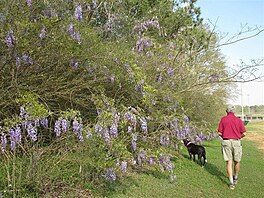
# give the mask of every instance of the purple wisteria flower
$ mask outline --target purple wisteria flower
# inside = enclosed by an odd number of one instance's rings
[[[202,139],[198,136],[196,136],[196,142],[201,145],[202,145]]]
[[[76,68],[80,67],[79,66],[79,62],[74,60],[71,60],[70,62],[70,66]]]
[[[211,82],[215,82],[219,80],[220,76],[220,74],[216,74],[209,76],[209,81]]]
[[[187,136],[190,135],[191,131],[189,125],[186,125],[185,128],[185,133]]]
[[[105,180],[114,181],[116,180],[116,176],[113,170],[113,168],[110,168],[106,170],[106,174],[104,175],[103,176],[107,179]]]
[[[16,65],[18,69],[21,65],[21,58],[20,57],[16,57]]]
[[[71,22],[68,28],[68,31],[71,36],[73,37],[74,35],[74,27],[72,23]]]
[[[77,119],[74,119],[72,124],[73,130],[73,132],[77,135],[80,142],[83,142],[84,141],[82,133],[83,128],[83,124],[80,122],[82,121],[78,122]]]
[[[97,7],[97,5],[96,1],[93,1],[92,3],[93,5],[93,9],[96,9]]]
[[[39,127],[40,126],[39,119],[35,119],[37,120],[33,120],[32,122],[36,128],[38,126]]]
[[[141,118],[140,119],[141,128],[144,133],[145,134],[149,133],[148,132],[147,122],[145,118],[143,117]]]
[[[119,165],[120,167],[120,160],[118,159],[116,163],[117,168]]]
[[[185,115],[184,118],[184,120],[187,124],[189,121],[189,120],[188,116]]]
[[[137,134],[135,133],[133,134],[132,135],[132,147],[134,151],[136,151],[137,145]]]
[[[61,121],[61,128],[62,132],[67,132],[69,129],[70,125],[70,121],[66,120],[68,119],[63,118]]]
[[[18,126],[14,129],[9,129],[10,143],[10,147],[13,152],[16,149],[16,145],[21,143],[22,136],[21,135],[21,130],[19,126]]]
[[[108,143],[106,144],[110,144],[111,140],[110,138],[109,129],[106,127],[104,131],[104,135],[105,141]]]
[[[202,140],[207,139],[207,136],[202,132],[201,131],[198,135]]]
[[[139,39],[136,43],[136,49],[138,53],[139,53],[143,52],[145,48],[151,47],[153,44],[152,42],[143,38]]]
[[[97,109],[97,115],[99,115],[103,112],[102,111],[101,109]]]
[[[174,71],[170,66],[167,71],[170,76],[173,76],[174,75]]]
[[[128,171],[127,170],[127,162],[126,161],[122,161],[121,166],[121,170],[124,172]]]
[[[41,126],[45,127],[43,128],[48,128],[48,123],[49,125],[48,118],[46,117],[44,117],[40,119],[40,122]]]
[[[148,160],[147,160],[150,165],[151,165],[155,164],[155,162],[152,157],[149,157]]]
[[[56,136],[60,136],[61,132],[61,119],[59,118],[55,123],[54,127],[54,131],[56,134]]]
[[[86,9],[88,12],[91,11],[91,6],[90,5],[86,5]]]
[[[169,163],[170,161],[170,157],[168,156],[163,155],[165,154],[160,154],[159,159],[159,161],[161,165],[165,165]]]
[[[114,83],[115,79],[115,75],[112,74],[110,77],[111,82]]]
[[[86,139],[90,139],[92,136],[92,132],[89,130],[87,130],[86,133]]]
[[[160,141],[161,145],[168,147],[167,146],[169,145],[170,141],[169,135],[167,134],[162,134],[160,138]]]
[[[140,152],[138,154],[138,162],[139,166],[142,166],[142,162],[146,157],[146,152],[144,150],[140,150]]]
[[[136,164],[136,160],[133,158],[130,160],[131,164],[131,165],[135,165]]]
[[[81,33],[79,31],[75,32],[74,27],[72,23],[71,22],[68,28],[68,32],[70,35],[72,39],[76,40],[79,45],[81,44]]]
[[[46,34],[46,32],[45,28],[42,28],[41,33],[39,35],[40,40],[41,39],[45,38]]]
[[[143,34],[142,33],[150,28],[155,27],[159,29],[160,29],[159,21],[157,20],[148,20],[146,21],[145,21],[141,23],[134,26],[133,31],[137,30],[139,34]]]
[[[132,133],[133,128],[130,126],[128,126],[128,133]]]
[[[13,30],[9,30],[7,36],[5,38],[7,46],[10,48],[14,46],[14,41],[15,43],[16,37],[14,35],[14,34]]]
[[[6,149],[7,141],[7,139],[6,134],[2,134],[1,137],[1,149],[2,153],[4,153]]]
[[[172,41],[170,44],[170,48],[175,49],[175,45]]]
[[[74,119],[72,125],[74,134],[75,133],[77,133],[82,130],[82,125],[80,121],[79,123],[77,119]]]
[[[128,113],[127,111],[124,115],[124,118],[131,124],[132,124],[135,129],[136,127],[137,122],[136,115],[128,111]]]
[[[134,88],[135,92],[138,92],[139,88],[138,84],[137,86],[136,84]]]
[[[157,82],[161,83],[162,79],[162,75],[160,75],[162,74],[158,75],[157,80]]]
[[[33,64],[33,60],[32,60],[31,56],[29,56],[25,53],[23,53],[22,57],[24,64],[31,64],[32,65]]]
[[[98,121],[95,126],[95,132],[97,133],[98,137],[102,137],[102,134],[103,128],[100,123],[99,121]]]
[[[29,8],[32,4],[32,0],[27,0],[27,5]]]
[[[73,38],[74,38],[80,46],[81,43],[81,34],[78,30],[78,32],[76,32]]]
[[[170,122],[170,128],[173,129],[178,129],[178,119],[176,118],[175,120]]]
[[[114,122],[110,128],[110,135],[115,138],[119,137],[118,136],[118,128],[116,123]]]
[[[171,162],[167,164],[166,167],[167,172],[168,171],[172,171],[174,167],[175,167],[173,163],[172,164]]]
[[[20,117],[23,118],[24,118],[25,113],[26,115],[25,111],[25,107],[23,106],[22,106],[20,108]]]
[[[154,56],[154,53],[150,51],[149,50],[146,54],[147,57],[151,57]]]
[[[82,9],[81,5],[78,5],[75,9],[74,15],[75,19],[80,20],[82,19]]]
[[[26,130],[28,134],[28,138],[29,137],[34,141],[38,140],[37,139],[37,130],[36,126],[32,126],[34,125],[30,122],[28,122],[26,126]]]

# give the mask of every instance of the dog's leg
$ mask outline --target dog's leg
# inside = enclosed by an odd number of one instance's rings
[[[193,160],[195,163],[195,154],[193,154]]]
[[[203,166],[202,159],[201,160],[202,155],[200,153],[198,156],[198,162],[199,162],[201,166]]]
[[[203,164],[204,166],[207,161],[205,152],[203,155],[204,163],[205,164]]]
[[[189,155],[190,161],[192,159],[192,155],[189,151]]]

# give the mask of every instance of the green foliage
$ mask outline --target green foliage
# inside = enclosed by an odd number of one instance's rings
[[[218,38],[207,29],[200,16],[200,10],[195,5],[195,1],[190,1],[186,7],[183,1],[152,1],[148,0],[102,1],[40,1],[24,2],[13,0],[0,2],[0,14],[0,39],[1,60],[0,81],[0,119],[5,128],[1,133],[1,138],[12,136],[9,130],[29,124],[39,130],[32,139],[37,142],[31,142],[29,128],[22,129],[22,140],[16,154],[8,145],[3,157],[6,160],[22,157],[29,161],[28,169],[32,170],[35,163],[46,162],[50,166],[54,163],[71,165],[75,167],[71,177],[79,177],[86,181],[108,181],[107,171],[114,171],[110,179],[122,177],[124,173],[121,166],[114,166],[120,161],[128,164],[127,168],[132,171],[135,167],[142,168],[142,164],[147,165],[149,159],[153,157],[159,170],[166,169],[169,164],[169,160],[162,164],[158,158],[177,154],[179,141],[184,137],[197,138],[201,131],[209,137],[219,118],[219,110],[225,103],[229,84],[219,85],[220,80],[228,76],[220,53],[215,48]],[[77,149],[83,150],[90,157],[83,161],[79,159],[74,164],[67,164],[64,157],[73,157]],[[38,191],[41,187],[41,182],[28,184],[27,178],[18,185],[20,189],[25,183]],[[48,183],[54,179],[38,170],[31,177],[48,179]],[[38,126],[42,118],[48,118],[49,124],[45,129]],[[18,108],[22,106],[29,117],[17,116]],[[36,160],[31,160],[35,152],[41,153],[42,149],[46,151]],[[78,166],[83,167],[79,174],[75,170]],[[75,146],[78,137],[80,141],[79,146]],[[169,171],[165,174],[174,175],[173,171]],[[135,158],[138,164],[134,167]],[[16,180],[17,174],[12,178]]]

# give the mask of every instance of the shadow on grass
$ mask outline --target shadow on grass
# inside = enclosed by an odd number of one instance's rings
[[[193,159],[190,159],[190,156],[186,154],[182,154],[183,157],[191,161],[193,161]],[[201,166],[200,163],[197,158],[199,157],[196,156],[195,160],[194,164],[195,163],[200,166]]]
[[[204,167],[204,169],[212,175],[217,177],[223,184],[227,184],[228,186],[228,183],[226,179],[226,175],[218,169],[218,167],[213,164],[207,162]],[[183,157],[189,160],[190,160],[190,159],[189,155],[185,154],[182,154]],[[196,158],[196,160],[197,161],[193,162],[200,166],[200,164]]]
[[[206,163],[205,167],[204,167],[206,171],[207,171],[212,175],[217,177],[223,184],[227,184],[228,186],[228,183],[226,179],[226,175],[218,169],[218,167],[213,164],[209,163]]]

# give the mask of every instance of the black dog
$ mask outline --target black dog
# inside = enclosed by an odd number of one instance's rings
[[[192,154],[193,156],[193,161],[195,161],[195,155],[198,155],[198,159],[202,167],[204,166],[207,161],[206,158],[206,152],[204,147],[199,145],[196,145],[193,143],[188,139],[183,139],[183,142],[186,147],[187,147],[190,158],[191,160],[192,158]],[[202,163],[202,159],[203,157],[203,161]]]

